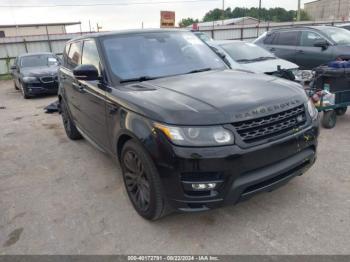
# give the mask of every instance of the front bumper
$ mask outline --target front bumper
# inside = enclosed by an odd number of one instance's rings
[[[244,149],[236,145],[216,148],[190,148],[173,146],[169,143],[165,146],[165,141],[159,141],[161,155],[157,156],[156,163],[167,198],[172,207],[181,211],[202,211],[226,205],[232,205],[249,198],[260,192],[271,191],[283,185],[296,176],[302,175],[313,165],[316,159],[317,139],[319,132],[317,123],[293,135],[262,145]],[[192,187],[192,183],[216,183],[216,189],[203,191],[195,191]]]
[[[35,96],[35,95],[44,94],[57,94],[59,85],[57,81],[53,81],[55,82],[45,83],[40,83],[42,82],[34,83],[27,83],[23,84],[23,88],[25,88],[28,95]]]

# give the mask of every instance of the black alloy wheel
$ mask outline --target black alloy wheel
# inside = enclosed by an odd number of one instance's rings
[[[168,214],[171,210],[164,195],[158,172],[151,158],[143,147],[143,146],[136,142],[136,141],[132,139],[127,141],[123,147],[120,158],[120,162],[123,174],[123,179],[128,196],[138,214],[144,218],[150,220],[156,220]]]
[[[125,153],[123,160],[123,162],[125,169],[125,183],[130,196],[133,202],[137,207],[140,211],[145,211],[149,208],[150,200],[150,185],[149,180],[145,172],[143,164],[140,159],[137,153],[130,150]]]

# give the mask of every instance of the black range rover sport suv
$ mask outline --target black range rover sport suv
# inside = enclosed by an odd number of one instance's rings
[[[84,137],[101,150],[115,157],[120,163],[126,190],[135,209],[144,218],[155,220],[174,210],[183,211],[202,211],[221,206],[234,204],[259,192],[270,191],[284,184],[294,177],[301,175],[315,163],[318,131],[318,115],[312,103],[309,103],[304,91],[298,84],[267,75],[230,70],[214,52],[190,32],[178,30],[141,30],[94,34],[72,40],[66,45],[59,74],[59,92],[60,110],[67,135],[74,140]]]

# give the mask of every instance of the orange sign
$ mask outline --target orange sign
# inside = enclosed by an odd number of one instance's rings
[[[163,28],[175,27],[175,12],[171,11],[161,11],[161,16],[160,27]]]

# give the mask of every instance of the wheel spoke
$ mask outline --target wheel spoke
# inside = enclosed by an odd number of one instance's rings
[[[127,169],[132,172],[135,173],[137,173],[137,166],[135,156],[132,152],[128,152],[125,157],[124,159],[124,163]]]
[[[145,173],[143,164],[137,153],[129,151],[125,153],[123,160],[124,168],[124,174],[126,187],[133,202],[135,206],[136,206],[141,210],[145,210],[149,207],[150,201],[150,186],[149,182]]]

